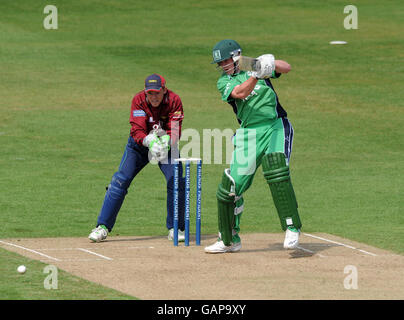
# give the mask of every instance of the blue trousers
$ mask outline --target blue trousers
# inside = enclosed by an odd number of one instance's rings
[[[104,225],[111,231],[116,221],[117,216],[133,179],[149,162],[148,155],[148,148],[141,146],[134,142],[133,138],[129,137],[118,171],[114,174],[106,192],[103,204],[97,220],[97,225]],[[171,160],[172,153],[171,150],[168,156],[168,161],[159,162],[158,166],[164,175],[166,180],[167,199],[166,204],[167,213],[166,222],[167,229],[173,228],[174,206],[173,206],[174,176],[174,165]],[[182,176],[183,172],[181,164],[179,167],[179,196],[178,201],[179,229],[184,231],[184,203],[185,199],[184,194],[185,180]],[[147,188],[139,188],[137,201],[143,201],[141,192]],[[150,190],[149,192],[154,193],[159,194],[159,190]],[[175,156],[179,156],[178,149]]]

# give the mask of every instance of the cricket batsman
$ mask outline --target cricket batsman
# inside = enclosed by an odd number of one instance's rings
[[[239,44],[233,40],[226,39],[219,42],[213,47],[213,63],[217,64],[222,74],[218,80],[217,87],[221,95],[222,100],[229,103],[232,107],[240,124],[240,128],[236,130],[233,142],[234,149],[230,168],[225,170],[217,192],[219,238],[215,243],[204,248],[206,253],[217,253],[236,252],[241,249],[240,228],[240,220],[244,206],[243,194],[251,185],[257,169],[262,163],[264,177],[268,184],[280,221],[281,228],[286,232],[283,246],[286,250],[298,247],[300,230],[302,226],[298,211],[298,206],[290,177],[289,162],[292,149],[293,129],[286,112],[282,107],[271,83],[270,78],[279,78],[283,73],[287,73],[292,69],[286,61],[276,60],[272,54],[265,54],[257,58],[260,63],[260,68],[256,71],[241,71],[238,63],[242,50]]]
[[[107,189],[102,207],[98,217],[96,228],[89,234],[89,239],[94,242],[104,241],[113,228],[119,211],[133,179],[152,159],[156,161],[166,180],[167,201],[166,206],[167,211],[166,224],[169,240],[173,240],[173,224],[174,206],[173,202],[174,182],[174,164],[171,159],[179,158],[178,143],[180,137],[182,122],[184,116],[182,102],[179,96],[167,88],[165,79],[161,75],[153,74],[145,78],[145,85],[143,90],[136,94],[132,100],[130,118],[131,129],[127,144],[118,169],[113,176]],[[179,166],[179,207],[178,211],[179,217],[179,232],[178,237],[179,241],[184,241],[184,192],[185,180],[182,176],[182,167]],[[138,195],[142,194],[142,186],[137,186]],[[139,196],[139,201],[143,201]]]

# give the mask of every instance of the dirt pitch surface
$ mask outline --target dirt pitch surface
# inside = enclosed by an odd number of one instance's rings
[[[236,253],[216,254],[204,254],[204,247],[213,243],[217,237],[213,235],[203,237],[201,246],[196,246],[193,240],[188,248],[181,243],[177,248],[165,237],[131,237],[111,236],[103,243],[91,243],[86,237],[78,238],[50,238],[4,239],[0,240],[0,246],[6,249],[57,267],[72,274],[142,299],[165,300],[211,299],[216,300],[242,299],[251,300],[292,299],[404,299],[404,256],[399,255],[328,234],[312,234],[302,233],[300,247],[295,250],[284,250],[282,246],[283,234],[242,234],[242,250]]]

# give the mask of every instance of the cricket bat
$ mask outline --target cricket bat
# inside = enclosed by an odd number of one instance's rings
[[[258,71],[261,69],[261,65],[259,60],[258,59],[245,56],[240,56],[240,58],[238,61],[240,70],[247,71]]]

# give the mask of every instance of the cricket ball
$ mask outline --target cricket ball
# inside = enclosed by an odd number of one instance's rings
[[[17,270],[20,274],[24,274],[26,271],[26,267],[24,265],[20,265],[17,269]]]

